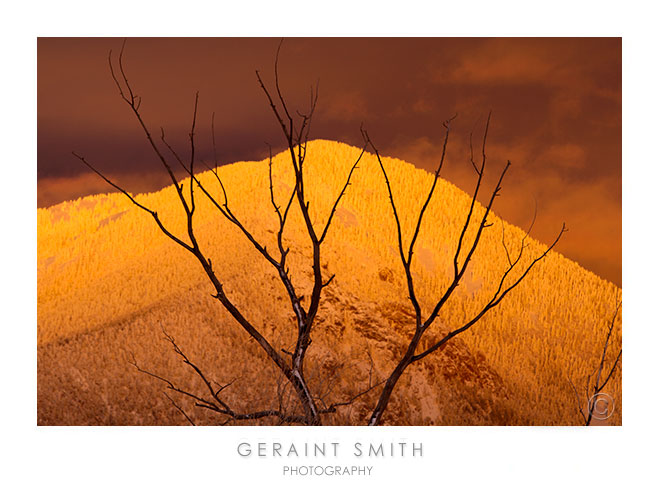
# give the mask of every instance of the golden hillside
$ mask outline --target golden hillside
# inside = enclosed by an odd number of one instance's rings
[[[185,424],[185,420],[162,393],[164,386],[132,369],[126,359],[133,353],[140,365],[175,380],[180,386],[196,386],[195,380],[162,338],[161,326],[221,383],[237,380],[226,392],[236,404],[249,408],[278,402],[279,378],[260,350],[211,296],[212,288],[195,259],[160,233],[152,219],[119,194],[91,196],[38,211],[38,424]],[[553,251],[504,300],[479,323],[424,360],[410,367],[395,392],[384,419],[384,424],[579,424],[569,377],[577,383],[595,368],[620,289]],[[395,227],[376,157],[367,154],[359,165],[324,246],[324,270],[337,276],[325,292],[307,361],[307,374],[328,403],[360,391],[367,382],[371,360],[377,376],[386,377],[415,327],[395,244]],[[289,349],[295,333],[289,304],[274,271],[240,232],[199,196],[196,232],[229,296],[274,344]],[[452,257],[471,197],[453,185],[441,179],[420,233],[413,265],[420,302],[426,311],[452,278]],[[492,216],[463,283],[442,311],[432,337],[463,324],[490,298],[507,263],[501,240],[501,224],[513,253],[525,232]],[[234,163],[220,168],[232,210],[260,241],[275,249],[276,217],[269,202],[268,161]],[[309,142],[305,173],[306,192],[318,225],[324,222],[359,149],[340,143],[320,140]],[[433,176],[404,161],[384,158],[407,236],[415,219]],[[292,249],[289,261],[294,283],[307,292],[311,287],[310,247],[305,242],[300,213],[293,213],[284,236]],[[136,199],[157,211],[166,225],[184,235],[184,215],[172,186]],[[294,182],[287,153],[273,158],[274,195],[282,202]],[[332,418],[336,424],[362,424],[376,396],[369,396]],[[616,400],[616,410],[608,424],[621,424],[621,374],[618,370],[606,390]],[[220,419],[180,402],[199,424],[216,422]],[[541,253],[547,246],[530,239],[527,260]],[[220,189],[211,174],[199,175],[208,188]],[[612,347],[618,351],[621,341],[618,325]]]

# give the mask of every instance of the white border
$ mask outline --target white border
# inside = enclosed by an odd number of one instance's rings
[[[655,432],[652,408],[659,404],[652,376],[658,325],[654,310],[657,273],[655,235],[657,164],[656,150],[657,84],[656,42],[653,37],[656,17],[644,3],[554,1],[531,7],[531,2],[403,2],[397,11],[384,11],[382,2],[240,2],[158,2],[119,1],[105,3],[84,1],[54,2],[13,2],[3,6],[2,81],[3,190],[2,195],[3,316],[2,365],[3,477],[9,477],[5,485],[42,483],[50,485],[175,485],[204,482],[210,485],[252,483],[329,482],[337,479],[302,477],[290,480],[278,475],[279,459],[240,459],[234,450],[241,439],[332,441],[337,438],[346,445],[364,438],[373,442],[404,439],[424,443],[424,459],[374,461],[373,484],[418,480],[434,484],[474,485],[484,482],[509,485],[575,485],[584,483],[645,485],[641,480],[655,478],[651,462]],[[36,228],[33,221],[36,204],[36,36],[140,35],[151,36],[275,36],[284,35],[413,35],[417,36],[488,35],[623,36],[623,164],[624,427],[618,428],[383,428],[375,431],[364,428],[227,428],[36,428]]]

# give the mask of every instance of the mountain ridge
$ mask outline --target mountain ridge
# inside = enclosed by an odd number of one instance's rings
[[[38,337],[44,365],[52,354],[87,353],[82,345],[71,345],[82,333],[103,330],[112,320],[127,323],[145,357],[153,357],[156,340],[146,339],[136,327],[166,295],[199,311],[187,321],[199,324],[205,314],[224,324],[219,331],[208,325],[223,340],[242,340],[226,331],[233,327],[231,320],[203,300],[208,286],[193,261],[158,232],[152,220],[131,205],[122,194],[94,195],[38,211]],[[502,309],[497,309],[456,344],[455,371],[473,369],[482,355],[485,364],[474,380],[499,377],[488,390],[492,398],[480,413],[466,413],[467,424],[497,424],[508,421],[518,424],[565,424],[571,407],[567,374],[585,371],[597,351],[598,325],[603,323],[619,292],[617,287],[553,251]],[[336,273],[334,286],[345,295],[354,295],[354,311],[339,301],[324,309],[326,326],[317,340],[320,352],[337,360],[341,350],[361,372],[348,375],[355,382],[363,372],[363,353],[357,353],[356,344],[342,342],[329,332],[341,324],[357,342],[365,342],[383,375],[398,352],[379,345],[382,340],[397,344],[409,331],[404,318],[408,304],[394,247],[391,216],[378,167],[372,154],[365,154],[328,236],[323,272]],[[286,302],[273,274],[228,223],[217,216],[207,203],[199,203],[201,241],[218,268],[232,298],[274,337],[286,345],[287,309],[272,310],[272,303]],[[414,270],[418,278],[421,305],[427,310],[447,279],[449,269],[442,266],[451,253],[470,197],[450,182],[441,180],[420,234]],[[276,220],[270,213],[266,161],[240,161],[219,168],[233,209],[261,242],[272,241]],[[341,143],[314,139],[309,142],[306,174],[313,218],[320,226],[360,149]],[[468,283],[441,317],[434,336],[468,317],[487,296],[504,259],[500,231],[485,235],[469,269]],[[399,159],[384,158],[401,212],[404,231],[411,229],[412,218],[432,175]],[[407,395],[416,388],[427,396],[435,386],[454,395],[454,410],[442,410],[442,402],[425,398],[420,407],[423,424],[454,424],[461,418],[459,409],[470,401],[461,396],[460,384],[442,385],[415,370],[400,392]],[[293,215],[285,236],[291,244],[291,267],[295,284],[306,294],[311,282],[304,269],[308,258],[299,215]],[[158,210],[164,221],[182,235],[183,224],[172,185],[159,191],[135,196],[143,203]],[[290,162],[282,152],[273,157],[274,196],[280,200],[292,186]],[[44,375],[40,364],[40,404],[48,404],[49,391],[62,386],[62,376],[52,372]],[[558,410],[550,413],[514,413],[514,404],[526,396]],[[492,215],[496,230],[502,225],[512,248],[525,232]],[[442,350],[423,368],[436,375],[449,368]],[[368,338],[368,320],[356,316],[369,309],[382,335]],[[547,246],[528,238],[530,257]],[[521,375],[511,363],[520,357],[525,370]],[[198,176],[212,189],[212,176],[207,172]],[[400,416],[392,422],[407,425],[412,417]],[[559,344],[563,357],[550,349]],[[538,383],[547,383],[547,391],[538,390]],[[181,333],[195,327],[178,325]],[[572,326],[585,321],[587,330]],[[200,354],[210,353],[195,342]],[[476,403],[485,399],[475,390]],[[51,425],[46,413],[39,420]],[[487,407],[500,412],[485,414]],[[343,390],[351,381],[341,380]],[[154,388],[140,381],[140,387]],[[109,350],[106,357],[116,358]]]

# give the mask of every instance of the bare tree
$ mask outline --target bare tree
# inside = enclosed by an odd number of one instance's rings
[[[509,160],[500,174],[497,184],[488,198],[483,216],[476,224],[477,228],[474,239],[469,243],[465,241],[472,219],[478,195],[482,184],[486,166],[486,144],[491,115],[491,111],[488,116],[483,136],[480,167],[476,165],[470,134],[470,161],[477,175],[477,182],[466,219],[458,240],[453,259],[453,279],[427,316],[423,313],[415,291],[414,275],[411,270],[415,247],[426,211],[433,197],[445,159],[450,130],[450,125],[454,117],[444,122],[445,134],[440,158],[427,196],[419,212],[409,244],[405,245],[399,212],[385,167],[377,149],[366,131],[362,130],[363,137],[367,145],[372,148],[376,156],[384,178],[397,231],[397,247],[405,275],[409,299],[414,309],[415,321],[415,330],[404,354],[388,377],[370,418],[368,425],[379,425],[395,387],[405,370],[412,364],[421,360],[437,350],[454,337],[466,331],[483,318],[487,312],[498,305],[512,289],[518,286],[536,264],[547,256],[566,230],[564,223],[554,242],[540,255],[533,260],[518,277],[509,280],[509,275],[517,266],[522,258],[526,245],[525,241],[531,231],[535,217],[521,243],[519,253],[512,260],[504,239],[502,239],[508,262],[508,268],[504,270],[495,293],[479,312],[465,323],[449,332],[425,350],[419,351],[419,346],[422,338],[436,320],[440,311],[463,279],[469,263],[479,243],[484,230],[494,224],[487,222],[494,202],[500,191],[503,179],[511,164]],[[463,245],[466,254],[460,262]]]
[[[607,331],[598,364],[594,372],[586,376],[585,381],[584,389],[586,401],[586,407],[582,408],[583,400],[579,392],[572,379],[569,379],[571,385],[575,396],[576,407],[583,421],[583,425],[587,426],[591,425],[593,419],[605,419],[613,413],[613,409],[612,399],[609,395],[602,392],[614,374],[619,365],[622,353],[620,349],[612,363],[608,368],[608,373],[606,364],[610,343],[616,320],[621,304],[620,300],[616,306],[615,310],[610,322],[607,325]],[[595,381],[591,390],[591,381],[595,376]]]
[[[206,395],[199,395],[139,366],[133,357],[130,361],[137,370],[163,382],[169,390],[189,399],[197,406],[220,414],[227,422],[276,417],[280,423],[321,424],[323,415],[335,413],[339,407],[348,406],[384,384],[369,420],[368,425],[379,425],[395,388],[407,367],[433,353],[453,337],[468,330],[525,278],[535,264],[544,258],[556,244],[566,230],[564,225],[553,243],[515,278],[508,277],[521,261],[532,224],[521,243],[519,252],[513,259],[503,239],[509,266],[503,272],[496,292],[475,316],[424,350],[419,350],[420,340],[436,320],[439,313],[463,278],[484,230],[492,225],[487,220],[510,162],[504,168],[485,208],[484,216],[477,223],[476,237],[470,242],[466,242],[484,175],[486,163],[485,146],[490,119],[488,115],[482,147],[482,159],[479,167],[475,164],[472,145],[471,162],[478,176],[476,187],[453,259],[454,278],[428,316],[424,316],[415,292],[414,276],[411,269],[414,251],[424,216],[434,194],[445,158],[451,120],[445,122],[445,135],[441,157],[426,199],[416,219],[416,225],[409,244],[405,245],[399,214],[388,176],[377,149],[366,131],[362,129],[364,145],[358,157],[352,165],[323,225],[315,226],[310,215],[310,202],[305,186],[304,166],[311,122],[318,101],[318,87],[312,88],[308,112],[294,114],[287,104],[280,88],[278,68],[280,43],[274,63],[274,91],[268,88],[257,70],[256,77],[285,139],[295,180],[294,186],[283,203],[278,203],[274,195],[272,172],[272,151],[269,160],[270,203],[278,219],[277,247],[274,252],[267,249],[242,222],[232,209],[218,169],[215,151],[214,118],[210,121],[213,137],[214,167],[212,173],[220,188],[220,194],[216,195],[197,177],[196,168],[197,163],[195,133],[199,95],[195,97],[189,140],[189,155],[185,160],[168,142],[161,127],[159,143],[154,139],[140,112],[141,97],[136,95],[126,75],[123,64],[125,41],[117,60],[109,53],[108,60],[111,74],[121,98],[131,110],[155,154],[174,185],[180,205],[187,222],[185,235],[175,235],[161,219],[157,211],[142,204],[126,190],[105,176],[82,156],[74,152],[75,156],[113,187],[125,195],[131,203],[151,216],[162,233],[196,258],[215,290],[214,296],[240,326],[253,338],[286,380],[286,384],[277,384],[278,408],[240,413],[220,396],[232,383],[220,385],[211,378],[181,350],[174,339],[163,330],[166,339],[183,362],[194,371],[205,387]],[[334,280],[334,275],[324,277],[321,266],[321,252],[337,209],[366,150],[370,146],[376,155],[385,181],[397,231],[398,250],[406,278],[408,295],[415,312],[416,328],[405,353],[389,376],[379,383],[374,378],[372,357],[368,383],[364,389],[343,400],[327,404],[331,384],[323,391],[312,391],[305,375],[305,358],[311,343],[311,335],[324,290]],[[254,325],[226,294],[224,283],[197,239],[194,220],[198,192],[202,193],[222,216],[236,227],[275,271],[288,297],[290,309],[296,324],[296,342],[292,351],[278,350]],[[298,208],[303,218],[306,237],[311,246],[311,265],[313,273],[313,287],[306,307],[291,277],[287,262],[290,249],[284,241],[284,232],[294,204]],[[291,412],[285,407],[284,392],[287,384],[291,386],[301,410]],[[176,177],[173,167],[180,166],[189,178],[188,186]],[[171,397],[166,396],[191,425],[194,421]]]
[[[353,164],[324,224],[315,228],[310,215],[310,202],[305,191],[304,166],[310,126],[318,98],[318,87],[312,88],[309,107],[306,113],[297,112],[294,118],[285,100],[279,84],[278,64],[280,45],[274,63],[275,89],[273,96],[256,70],[257,80],[280,126],[285,139],[295,178],[294,188],[283,204],[277,204],[274,195],[272,173],[272,152],[269,161],[270,202],[278,218],[277,249],[273,252],[257,240],[231,208],[223,182],[217,169],[217,156],[213,173],[221,190],[221,195],[216,196],[197,178],[196,167],[197,162],[195,133],[199,93],[195,97],[189,140],[190,147],[189,156],[186,160],[169,144],[161,127],[159,146],[139,111],[142,98],[136,94],[125,72],[123,61],[125,41],[116,62],[110,50],[108,61],[112,77],[122,99],[130,109],[146,137],[153,151],[171,179],[186,219],[187,236],[175,235],[160,217],[157,211],[142,204],[122,187],[108,178],[82,156],[74,152],[76,157],[113,187],[125,195],[135,206],[151,215],[161,232],[196,258],[215,289],[214,296],[233,318],[257,343],[293,387],[303,411],[301,415],[291,415],[279,410],[237,413],[219,397],[226,386],[216,386],[180,349],[172,337],[166,335],[174,350],[199,377],[208,389],[209,396],[202,397],[176,386],[166,379],[143,369],[133,360],[133,364],[137,369],[166,383],[169,389],[194,400],[196,406],[212,410],[225,416],[230,420],[250,420],[274,415],[284,421],[314,425],[321,424],[321,415],[334,412],[340,403],[321,408],[305,377],[305,357],[311,342],[310,338],[324,289],[333,281],[334,275],[324,277],[321,268],[321,250],[330,230],[336,210],[365,151],[365,147]],[[287,294],[297,327],[297,338],[293,351],[277,350],[226,294],[224,282],[213,267],[212,261],[201,247],[195,232],[196,190],[200,191],[225,218],[236,227],[269,264],[274,268]],[[307,236],[312,248],[313,287],[306,308],[291,276],[286,262],[290,251],[283,237],[293,203],[297,205],[304,221]],[[179,165],[190,179],[188,187],[176,177],[173,166]],[[214,124],[212,120],[213,146],[215,150]]]

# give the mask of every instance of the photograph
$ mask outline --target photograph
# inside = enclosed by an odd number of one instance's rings
[[[559,37],[66,37],[40,36],[36,39],[37,221],[36,426],[623,426],[622,286],[622,37]]]

